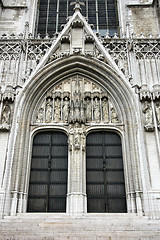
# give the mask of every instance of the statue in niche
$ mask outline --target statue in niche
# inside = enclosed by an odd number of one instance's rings
[[[112,106],[111,111],[111,122],[114,123],[118,123],[119,122],[117,113],[116,112],[114,108]]]
[[[109,120],[108,107],[108,103],[107,98],[103,98],[102,103],[102,110],[103,120],[106,122],[110,121]]]
[[[54,107],[54,119],[57,123],[61,118],[60,114],[61,112],[61,102],[58,97],[57,99],[56,97]]]
[[[70,108],[69,104],[69,100],[68,97],[66,97],[64,98],[63,107],[63,119],[66,123],[68,121],[69,111],[69,106]]]
[[[94,119],[95,121],[99,121],[100,119],[100,108],[99,101],[98,97],[95,97],[94,102]]]
[[[52,110],[53,106],[52,108],[52,102],[51,98],[48,98],[46,105],[46,122],[51,122],[52,118]]]
[[[154,131],[153,120],[152,110],[151,103],[147,101],[145,101],[142,109],[143,112],[145,117],[145,125],[144,127],[146,131]]]
[[[142,110],[145,115],[145,125],[152,125],[153,124],[152,109],[151,104],[149,102],[145,101],[144,105],[142,109]]]
[[[42,108],[40,108],[37,115],[37,121],[38,123],[42,123],[43,121],[43,117],[44,109]]]
[[[77,121],[80,117],[80,101],[76,100],[74,103],[74,109],[75,119],[77,119]]]
[[[156,103],[156,112],[157,122],[159,126],[160,124],[160,103]]]
[[[9,125],[10,124],[10,120],[11,110],[9,105],[5,105],[3,108],[2,112],[2,116],[1,120],[2,124]]]
[[[86,103],[86,121],[88,122],[92,120],[92,108],[91,101],[87,96]]]

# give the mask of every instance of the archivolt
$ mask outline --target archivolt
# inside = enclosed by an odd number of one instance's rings
[[[61,81],[68,76],[69,77],[76,73],[83,75],[107,90],[113,98],[118,104],[123,118],[125,135],[124,140],[125,149],[126,153],[124,154],[125,164],[125,169],[129,172],[129,177],[126,181],[128,191],[140,191],[141,189],[140,175],[136,167],[138,159],[136,147],[136,134],[133,130],[136,120],[136,106],[133,93],[128,82],[123,79],[108,65],[95,59],[82,56],[70,56],[72,57],[57,60],[48,64],[42,69],[31,79],[26,83],[22,91],[19,95],[15,108],[14,119],[19,118],[19,124],[15,119],[12,131],[12,136],[16,137],[15,146],[11,146],[14,150],[14,156],[12,168],[11,182],[12,184],[10,187],[11,191],[14,191],[26,193],[26,187],[28,179],[28,172],[26,176],[26,169],[28,165],[28,153],[30,138],[30,125],[33,112],[37,102],[44,92],[52,86],[54,86],[57,82]]]

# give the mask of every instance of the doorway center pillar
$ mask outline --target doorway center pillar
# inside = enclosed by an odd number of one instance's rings
[[[86,147],[86,135],[85,128],[84,124],[81,124],[77,122],[73,124],[70,124],[69,132],[68,145],[68,150],[69,150],[68,154],[69,158],[68,157],[69,162],[68,167],[68,185],[67,204],[67,212],[73,214],[82,214],[87,212],[87,206],[86,185],[86,151],[85,153]]]

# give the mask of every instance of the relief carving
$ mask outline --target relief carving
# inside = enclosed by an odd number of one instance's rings
[[[143,106],[142,109],[142,110],[144,114],[144,122],[145,126],[144,127],[146,131],[154,131],[153,120],[153,115],[152,111],[151,102],[145,101]]]
[[[39,105],[39,109],[35,111],[34,121],[38,123],[48,123],[59,122],[64,123],[73,124],[77,123],[82,124],[95,122],[100,123],[102,122],[108,124],[111,122],[114,123],[119,123],[119,117],[110,97],[106,91],[102,89],[96,84],[90,81],[84,77],[76,75],[70,78],[69,78],[58,84],[51,89],[47,92]]]
[[[74,146],[75,151],[76,150],[80,150],[82,147],[82,151],[86,150],[85,149],[85,139],[86,141],[84,126],[83,124],[79,124],[77,121],[76,123],[71,125],[70,127],[69,134],[69,138],[68,142],[69,146],[69,149],[71,152]]]

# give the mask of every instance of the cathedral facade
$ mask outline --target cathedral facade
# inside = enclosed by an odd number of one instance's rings
[[[46,212],[51,213],[65,213],[69,216],[85,216],[89,213],[120,214],[128,214],[155,219],[159,219],[160,215],[160,21],[160,8],[158,0],[90,0],[73,2],[68,0],[50,1],[26,0],[0,0],[0,7],[1,12],[0,19],[0,216],[15,216],[19,214]]]

